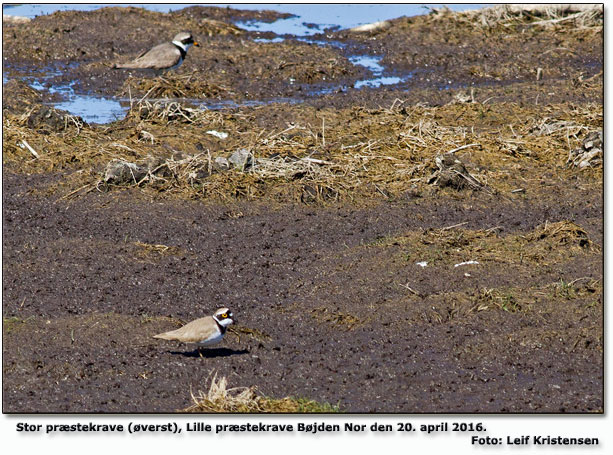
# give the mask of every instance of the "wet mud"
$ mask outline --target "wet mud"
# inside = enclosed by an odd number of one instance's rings
[[[305,41],[259,42],[260,34],[241,30],[233,20],[276,20],[276,14],[196,7],[165,15],[134,8],[107,8],[91,13],[64,12],[3,28],[4,73],[10,78],[50,72],[48,86],[74,82],[75,93],[134,97],[127,116],[107,125],[95,125],[49,106],[59,95],[14,79],[3,85],[3,411],[11,413],[86,412],[177,412],[192,405],[191,391],[206,390],[213,374],[226,378],[231,387],[257,387],[258,393],[275,398],[298,397],[339,406],[341,412],[464,413],[603,413],[603,171],[598,139],[603,123],[602,26],[565,20],[542,27],[543,17],[514,18],[510,25],[476,25],[465,16],[442,12],[391,21],[388,28],[362,34],[331,30],[313,39],[342,43],[319,46]],[[110,62],[131,58],[163,36],[173,36],[177,22],[193,32],[202,47],[191,49],[184,66],[162,77],[111,70]],[[237,329],[200,357],[193,346],[153,339],[152,335],[213,312],[219,306],[229,306],[240,320]],[[368,76],[369,69],[351,63],[351,55],[379,55],[386,74],[413,74],[398,86],[354,89],[352,84]],[[213,110],[195,109],[194,100],[271,100],[291,96],[291,101]],[[122,163],[141,174],[109,174],[110,163]],[[142,96],[152,89],[173,103]],[[155,37],[142,31],[155,22]]]

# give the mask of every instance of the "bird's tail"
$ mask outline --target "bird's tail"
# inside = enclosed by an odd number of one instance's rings
[[[153,336],[153,338],[161,339],[170,340],[174,339],[170,332],[164,332],[166,333],[161,333]]]

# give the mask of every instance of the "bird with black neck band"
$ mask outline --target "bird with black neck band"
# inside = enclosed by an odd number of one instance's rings
[[[154,335],[154,338],[168,340],[179,341],[185,343],[196,343],[199,353],[202,358],[201,348],[217,344],[221,342],[229,326],[236,322],[233,312],[224,307],[217,310],[213,315],[197,319],[189,323],[178,329]]]
[[[177,68],[182,64],[186,57],[189,49],[192,45],[198,47],[199,45],[193,38],[191,32],[180,32],[174,37],[172,41],[160,44],[144,52],[130,62],[124,63],[116,63],[112,68],[119,69],[149,69],[158,72]]]

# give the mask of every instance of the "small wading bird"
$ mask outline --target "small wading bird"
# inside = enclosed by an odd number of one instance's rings
[[[181,32],[176,35],[171,42],[166,42],[158,45],[143,53],[130,62],[115,64],[112,68],[119,69],[150,69],[160,71],[178,68],[183,62],[187,54],[188,49],[193,45],[198,47],[199,45],[193,38],[191,32]]]
[[[233,313],[227,308],[220,308],[213,315],[197,319],[176,330],[166,332],[155,335],[154,338],[169,340],[174,340],[186,343],[193,343],[197,344],[199,353],[202,358],[201,347],[209,346],[221,342],[228,326],[236,322]]]

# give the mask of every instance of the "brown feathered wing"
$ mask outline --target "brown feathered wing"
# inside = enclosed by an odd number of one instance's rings
[[[216,333],[218,329],[217,324],[211,316],[195,320],[178,329],[158,334],[153,337],[168,340],[175,340],[188,343],[196,343],[207,339],[212,335]]]
[[[114,68],[139,69],[153,69],[158,70],[172,67],[181,61],[181,52],[176,46],[171,43],[164,43],[154,47],[149,50],[144,52],[136,58],[133,61],[121,64],[116,64]]]

